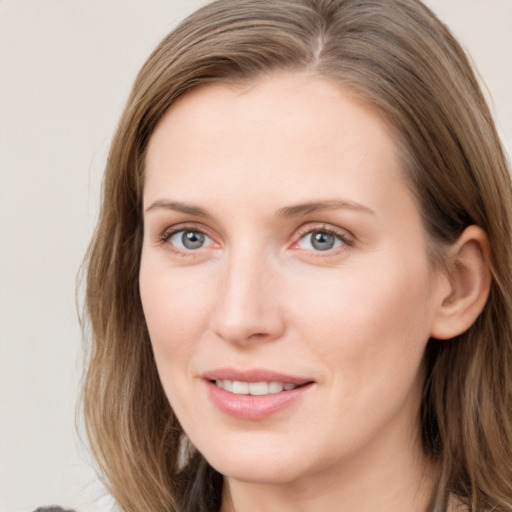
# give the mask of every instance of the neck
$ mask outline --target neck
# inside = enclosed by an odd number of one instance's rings
[[[412,443],[404,443],[397,454],[396,444],[381,446],[366,446],[366,453],[359,453],[347,458],[340,466],[327,468],[317,473],[289,482],[276,484],[243,482],[229,477],[225,479],[221,512],[323,512],[327,510],[335,510],[339,512],[411,512],[429,512],[432,507],[438,472],[436,464],[425,455],[419,439],[411,439]]]

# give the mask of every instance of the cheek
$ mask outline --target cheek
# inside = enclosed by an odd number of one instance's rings
[[[190,279],[193,274],[174,269],[162,270],[161,266],[146,264],[142,260],[140,276],[140,287],[141,299],[158,372],[167,397],[177,415],[182,418],[196,415],[200,417],[202,413],[196,401],[190,399],[190,362],[201,346],[200,341],[208,327],[210,315],[209,297],[212,292],[208,290],[211,280]]]
[[[207,328],[210,316],[210,298],[212,290],[209,284],[211,280],[203,279],[192,272],[187,272],[183,270],[170,269],[166,271],[156,270],[157,266],[152,266],[149,262],[145,264],[142,260],[140,276],[140,292],[145,317],[158,366],[175,362],[183,355],[193,350],[195,344]]]
[[[430,334],[430,327],[432,316],[432,298],[430,294],[431,273],[428,264],[423,265],[423,260],[419,257],[419,263],[397,260],[388,264],[382,259],[376,265],[366,265],[363,273],[354,268],[333,273],[324,282],[318,281],[314,287],[305,285],[291,294],[289,300],[295,303],[294,309],[300,314],[302,330],[314,341],[315,354],[321,359],[335,361],[344,369],[339,375],[345,375],[349,372],[365,376],[387,371],[392,372],[407,368],[414,372],[417,368]]]
[[[429,338],[428,285],[429,274],[424,268],[405,273],[402,266],[381,266],[379,272],[358,273],[354,271],[334,278],[324,287],[315,287],[316,294],[309,289],[309,295],[297,291],[302,297],[301,301],[296,300],[296,308],[302,315],[301,331],[307,336],[311,362],[324,369],[325,385],[329,392],[327,409],[332,412],[323,418],[324,425],[317,425],[318,432],[325,430],[336,432],[341,429],[349,442],[344,446],[358,445],[359,441],[382,428],[392,418],[401,416],[400,410],[415,414],[422,382],[421,365],[426,344]]]

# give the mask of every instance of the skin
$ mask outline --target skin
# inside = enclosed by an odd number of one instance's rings
[[[281,74],[259,79],[247,88],[213,84],[188,93],[170,108],[151,137],[147,156],[144,195],[144,235],[140,273],[140,292],[159,373],[169,400],[190,440],[216,469],[226,476],[222,511],[370,511],[417,512],[429,510],[437,469],[421,449],[418,416],[423,378],[422,361],[424,351],[450,290],[450,280],[431,266],[426,251],[427,240],[414,196],[406,185],[392,131],[375,112],[329,81],[305,74]],[[202,373],[220,367],[243,369],[262,368],[314,380],[308,392],[284,410],[258,421],[233,418],[220,411],[209,398]],[[320,251],[311,244],[311,233],[327,231],[339,237],[333,249]],[[190,250],[181,244],[182,230],[206,233],[205,244]],[[311,212],[290,206],[324,201],[329,205]]]

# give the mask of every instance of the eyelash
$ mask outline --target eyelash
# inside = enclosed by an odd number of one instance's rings
[[[165,230],[162,235],[159,239],[159,243],[164,244],[168,244],[172,251],[184,256],[193,256],[195,251],[191,249],[187,250],[180,249],[169,243],[172,237],[177,234],[183,232],[192,232],[201,234],[212,240],[214,239],[210,236],[209,236],[206,230],[196,225],[192,225],[182,224],[183,225],[174,226]]]
[[[334,237],[341,242],[341,246],[323,251],[319,250],[307,250],[312,253],[317,257],[325,257],[332,256],[334,252],[342,251],[351,247],[355,244],[354,237],[343,230],[335,229],[324,224],[320,226],[311,227],[309,222],[308,225],[298,229],[294,237],[295,241],[291,244],[291,248],[299,250],[298,244],[307,236],[316,233],[320,233]],[[186,256],[193,257],[196,251],[192,249],[184,250],[176,247],[169,242],[173,236],[179,233],[192,232],[198,233],[203,235],[213,241],[213,239],[204,228],[194,225],[178,225],[165,230],[163,234],[159,237],[160,244],[168,244],[173,251],[181,255]]]
[[[344,230],[336,229],[324,224],[320,226],[311,227],[308,225],[301,228],[297,231],[297,236],[296,241],[292,244],[292,248],[301,249],[297,246],[304,238],[315,233],[319,233],[333,237],[341,242],[341,246],[325,250],[326,251],[316,250],[309,250],[309,252],[313,253],[315,257],[327,257],[332,256],[334,252],[337,254],[341,251],[343,251],[355,245],[354,237]]]

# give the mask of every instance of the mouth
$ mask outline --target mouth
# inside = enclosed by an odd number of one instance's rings
[[[269,381],[251,382],[235,380],[224,380],[218,379],[214,381],[210,381],[218,387],[233,394],[242,395],[263,396],[271,394],[280,393],[284,391],[290,391],[301,386],[289,382]]]
[[[215,406],[223,413],[242,420],[262,420],[270,417],[304,399],[315,386],[315,381],[305,378],[286,375],[264,370],[239,371],[228,369],[222,369],[206,373],[202,375],[207,388],[210,399]]]

